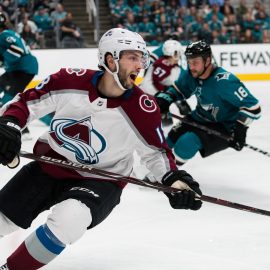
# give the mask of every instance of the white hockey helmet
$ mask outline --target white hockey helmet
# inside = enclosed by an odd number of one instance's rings
[[[168,40],[164,42],[162,49],[164,55],[166,56],[170,56],[175,58],[176,59],[180,59],[181,57],[182,52],[183,52],[182,48],[181,43],[175,40]]]
[[[119,67],[118,62],[120,58],[120,52],[128,50],[134,50],[142,52],[143,56],[142,59],[142,63],[143,69],[147,69],[149,65],[149,52],[147,51],[146,44],[144,40],[138,33],[130,31],[126,29],[118,28],[112,28],[105,33],[101,38],[99,42],[98,51],[99,65],[105,68],[108,72],[112,74],[122,90],[126,90],[119,81],[118,75]],[[117,69],[114,73],[107,68],[105,57],[107,53],[110,53],[113,57],[117,67]]]

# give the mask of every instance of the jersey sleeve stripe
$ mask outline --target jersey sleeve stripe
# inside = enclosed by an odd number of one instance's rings
[[[256,105],[250,108],[242,107],[239,112],[246,115],[247,116],[253,119],[257,119],[260,118],[261,114],[261,109],[259,105]]]
[[[23,55],[22,54],[17,52],[10,49],[8,49],[7,52],[12,55],[18,58],[19,58]]]
[[[150,60],[151,62],[155,62],[158,58],[158,56],[152,53],[150,55]]]
[[[21,54],[24,54],[24,50],[21,48],[15,45],[11,45],[10,48],[11,50],[16,51]]]

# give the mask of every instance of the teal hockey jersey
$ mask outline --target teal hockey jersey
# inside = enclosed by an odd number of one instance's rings
[[[180,100],[187,99],[193,95],[195,95],[197,100],[197,106],[192,112],[192,117],[196,120],[203,123],[208,122],[221,122],[228,131],[232,128],[236,121],[240,121],[247,126],[252,120],[260,118],[260,108],[258,100],[254,97],[242,82],[234,75],[221,67],[216,67],[208,78],[206,79],[193,78],[189,70],[183,70],[175,83],[175,87],[170,87],[167,91],[171,92],[174,95]]]
[[[29,48],[25,43],[25,41],[21,38],[19,34],[18,34],[12,30],[5,30],[0,33],[0,55],[1,55],[5,71],[7,72],[16,71],[22,71],[29,74],[38,74],[38,63],[36,57],[32,55]]]
[[[157,48],[151,52],[150,57],[150,62],[153,63],[158,59],[163,56],[164,56],[163,51],[163,44],[161,45]]]

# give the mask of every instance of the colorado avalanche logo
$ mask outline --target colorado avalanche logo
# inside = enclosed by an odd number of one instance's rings
[[[145,111],[150,113],[155,111],[157,108],[157,107],[154,101],[150,99],[149,98],[148,96],[144,94],[144,95],[141,96],[139,100],[139,104],[141,108]]]
[[[94,129],[91,121],[91,116],[80,120],[68,119],[56,119],[51,122],[49,134],[58,145],[74,153],[76,160],[80,163],[89,165],[98,163],[99,159],[98,155],[105,150],[106,146],[106,142],[103,136]]]
[[[85,74],[87,70],[86,69],[78,68],[67,68],[66,71],[68,74],[73,74],[74,72],[77,76],[81,76]]]

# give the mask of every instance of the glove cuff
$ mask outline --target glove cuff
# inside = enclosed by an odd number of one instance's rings
[[[162,178],[161,182],[165,185],[167,186],[171,186],[172,184],[178,180],[182,181],[183,182],[188,184],[192,182],[188,179],[190,177],[192,179],[191,175],[189,175],[186,171],[182,170],[173,170],[168,172],[162,177]],[[185,179],[182,178],[186,177],[185,178]]]
[[[10,116],[2,116],[0,119],[0,125],[1,123],[5,124],[9,127],[15,129],[20,132],[21,132],[21,127],[19,125],[19,120],[18,122],[17,118]]]
[[[12,122],[7,122],[8,123],[6,123],[8,127],[9,125],[9,127],[17,129],[18,131],[22,131],[21,130],[20,126]]]

